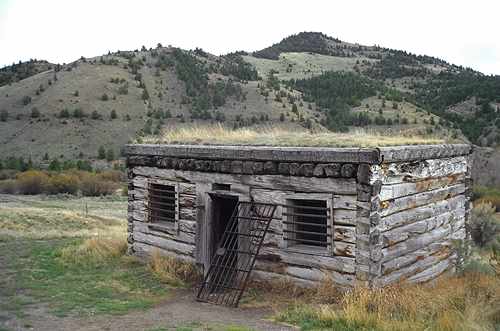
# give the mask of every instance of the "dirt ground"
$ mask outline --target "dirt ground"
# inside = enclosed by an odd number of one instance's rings
[[[111,331],[136,330],[154,330],[158,329],[175,330],[183,326],[195,323],[200,326],[192,329],[204,329],[203,325],[210,326],[210,330],[217,330],[219,326],[239,326],[246,327],[252,330],[264,330],[274,331],[295,330],[291,327],[277,324],[265,319],[273,313],[269,310],[241,308],[231,308],[196,302],[191,291],[179,290],[165,302],[147,311],[137,311],[124,315],[115,316],[103,315],[92,317],[57,317],[51,314],[43,307],[32,308],[25,312],[26,316],[22,319],[14,318],[3,322],[4,328],[9,331],[28,330],[51,331],[55,330],[90,331],[107,330]],[[0,331],[2,325],[0,321]]]

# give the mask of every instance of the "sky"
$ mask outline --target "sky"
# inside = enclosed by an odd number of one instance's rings
[[[500,74],[500,13],[500,0],[476,0],[472,1],[456,0],[351,0],[347,1],[293,0],[253,0],[249,1],[227,0],[138,1],[120,0],[0,0],[0,67],[32,58],[45,59],[54,63],[66,63],[74,61],[82,56],[91,57],[118,50],[133,50],[142,46],[155,47],[158,43],[189,49],[198,47],[217,55],[237,50],[253,51],[261,49],[279,41],[286,36],[303,31],[318,31],[345,41],[367,45],[376,45],[442,58],[448,62],[473,68],[487,74]]]

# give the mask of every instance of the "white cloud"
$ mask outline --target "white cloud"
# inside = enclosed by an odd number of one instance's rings
[[[52,62],[70,62],[82,56],[96,56],[111,50],[135,49],[143,45],[150,47],[159,42],[186,48],[201,47],[210,52],[218,54],[236,50],[256,50],[270,45],[288,35],[302,31],[320,31],[346,41],[369,45],[378,44],[382,46],[435,56],[488,73],[500,74],[500,40],[497,35],[498,25],[495,15],[500,11],[500,4],[496,1],[483,0],[469,1],[426,1],[325,1],[315,0],[267,1],[259,0],[239,2],[234,0],[202,1],[189,0],[171,1],[91,0],[87,1],[55,0],[38,1],[34,0],[0,0],[0,66],[31,58],[47,59]]]

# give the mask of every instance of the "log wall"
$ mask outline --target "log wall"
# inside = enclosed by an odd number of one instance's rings
[[[146,258],[153,249],[197,264],[206,270],[209,261],[210,193],[214,192],[213,183],[231,184],[230,194],[237,195],[241,200],[274,203],[278,206],[254,269],[253,276],[265,279],[286,278],[310,286],[327,277],[341,287],[364,286],[382,286],[404,279],[417,282],[430,280],[452,269],[455,257],[451,240],[466,238],[466,222],[470,216],[470,149],[467,145],[414,146],[410,148],[362,149],[298,149],[211,147],[133,145],[128,147],[129,207],[129,252]],[[282,206],[289,199],[299,198],[312,199],[326,197],[331,205],[331,249],[295,249],[287,246],[284,240]],[[176,227],[164,227],[149,223],[147,215],[147,184],[156,179],[178,184],[179,219]]]
[[[377,194],[372,197],[372,208],[370,217],[372,236],[371,281],[374,286],[383,286],[403,280],[414,282],[423,282],[431,280],[448,271],[453,271],[456,257],[454,250],[453,240],[463,240],[466,236],[466,224],[470,211],[470,156],[463,155],[434,159],[418,160],[410,162],[392,162],[371,166],[371,185],[380,188]]]

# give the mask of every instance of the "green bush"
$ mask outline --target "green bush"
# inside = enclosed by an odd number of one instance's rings
[[[480,247],[484,247],[496,237],[500,230],[500,227],[495,217],[495,209],[490,202],[480,203],[475,206],[472,211],[472,215],[470,227],[471,236],[475,244]]]
[[[489,202],[494,206],[496,207],[496,211],[500,213],[500,189],[498,188],[489,187],[483,186],[474,186],[473,193],[473,200],[474,200],[479,203],[484,202]]]
[[[39,118],[40,116],[40,112],[37,107],[33,107],[31,111],[31,118]]]
[[[67,108],[62,109],[59,113],[59,118],[69,118],[70,116],[69,112]]]
[[[9,115],[8,111],[4,110],[3,109],[0,113],[0,121],[2,122],[6,122],[8,119]]]
[[[98,159],[101,159],[102,160],[106,158],[106,151],[104,147],[105,146],[100,146],[98,150]]]
[[[30,96],[24,96],[22,99],[22,104],[26,106],[26,105],[30,104],[32,100]]]

